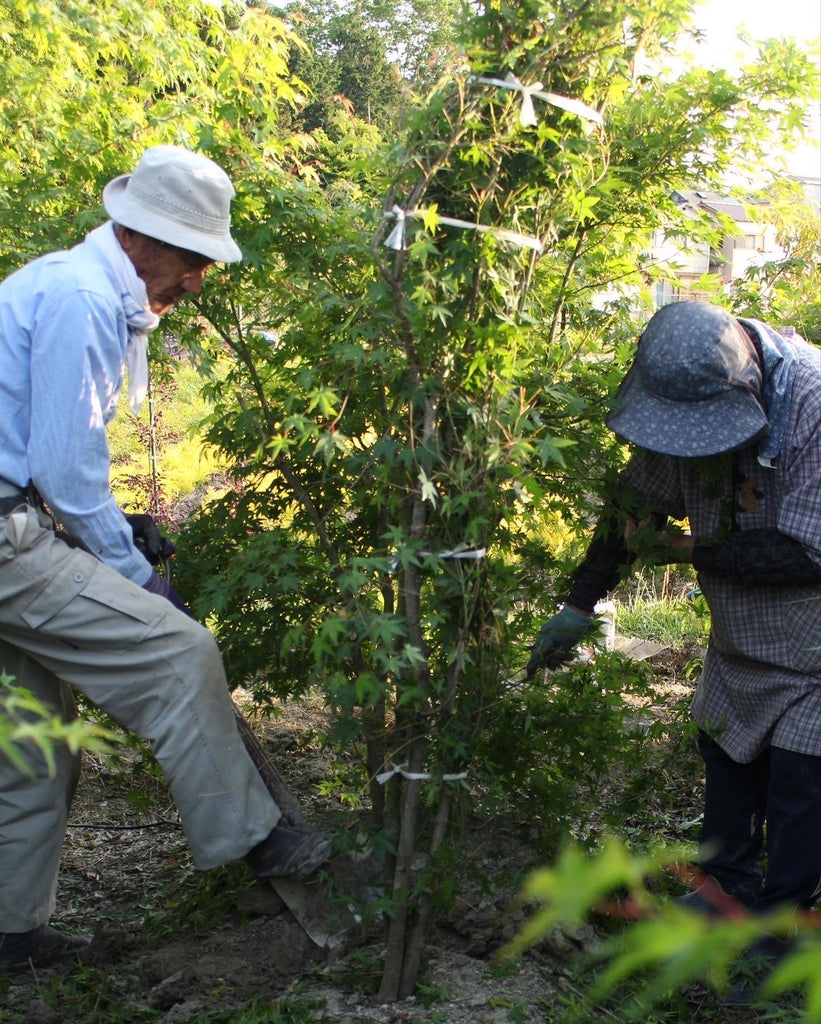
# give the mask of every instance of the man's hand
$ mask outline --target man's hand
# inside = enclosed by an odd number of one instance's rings
[[[135,546],[144,555],[151,565],[157,565],[161,561],[171,557],[176,553],[176,547],[173,543],[163,536],[152,517],[147,514],[136,514],[124,516],[131,526]]]
[[[531,650],[530,658],[526,667],[526,675],[528,679],[541,667],[553,669],[572,658],[573,650],[589,630],[593,622],[592,616],[565,605],[559,613],[544,623]]]

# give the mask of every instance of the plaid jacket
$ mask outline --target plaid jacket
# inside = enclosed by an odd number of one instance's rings
[[[693,717],[738,762],[749,762],[770,745],[812,755],[821,755],[821,584],[746,584],[724,575],[702,570],[698,579],[711,611],[711,633],[703,674],[692,704]],[[638,448],[623,474],[655,511],[680,519],[688,518],[693,535],[707,543],[751,530],[774,529],[800,543],[810,560],[821,567],[821,369],[802,362],[794,379],[790,409],[780,455],[770,467],[759,463],[756,448],[703,460],[672,458]]]

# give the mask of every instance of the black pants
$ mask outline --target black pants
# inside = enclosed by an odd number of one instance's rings
[[[699,747],[706,768],[706,795],[700,847],[700,868],[716,878],[726,891],[760,913],[778,906],[810,907],[821,890],[821,758],[772,747],[747,765],[734,761],[705,732],[699,732]],[[766,874],[760,864],[766,823]]]

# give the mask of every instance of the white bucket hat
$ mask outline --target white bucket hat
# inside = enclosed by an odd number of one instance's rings
[[[243,254],[230,235],[230,203],[235,191],[226,172],[209,158],[177,146],[161,145],[146,149],[133,173],[114,178],[103,190],[103,206],[114,222],[171,245],[194,252],[218,262],[237,262]]]

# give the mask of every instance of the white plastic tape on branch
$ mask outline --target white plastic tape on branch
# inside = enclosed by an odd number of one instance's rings
[[[445,773],[438,777],[426,772],[410,772],[404,764],[392,764],[389,769],[376,775],[376,780],[379,784],[383,785],[396,775],[400,775],[410,781],[431,781],[454,782],[463,780],[467,778],[467,772],[453,773]]]
[[[481,83],[519,92],[523,95],[519,117],[520,124],[524,126],[534,126],[538,124],[533,102],[534,97],[572,113],[584,119],[602,125],[603,121],[601,114],[593,108],[580,101],[553,93],[543,91],[541,81],[527,85],[521,82],[512,72],[508,72],[504,79],[500,78],[472,75],[468,78],[468,84]]]
[[[486,547],[475,548],[464,545],[460,545],[455,548],[439,552],[424,550],[419,551],[418,555],[422,557],[436,557],[445,560],[479,561],[485,559],[487,551]],[[397,552],[392,559],[388,571],[394,574],[401,563],[401,557]]]
[[[434,208],[405,210],[395,204],[391,210],[385,212],[384,218],[396,218],[396,224],[383,243],[386,247],[398,250],[405,249],[405,222],[407,218],[424,218],[432,214],[435,218],[435,223],[467,230],[482,232],[492,232],[495,237],[519,246],[541,251],[543,247],[541,240],[535,237],[511,230],[450,217],[439,215]]]

